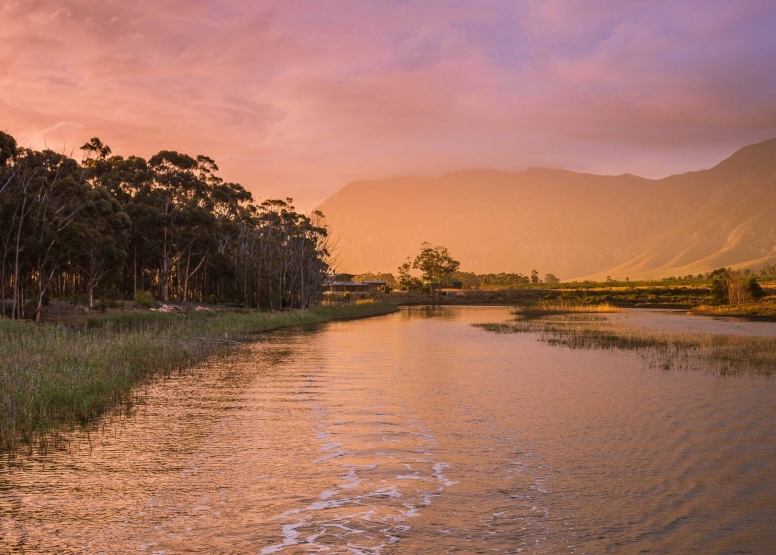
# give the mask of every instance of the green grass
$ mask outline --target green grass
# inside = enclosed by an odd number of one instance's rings
[[[143,312],[122,314],[91,319],[85,329],[0,319],[0,448],[12,448],[20,442],[28,443],[67,423],[85,423],[109,409],[130,401],[133,386],[155,375],[185,368],[200,361],[224,345],[216,340],[248,341],[260,333],[292,326],[366,317],[389,313],[398,310],[393,304],[369,303],[355,305],[318,307],[309,310],[268,313],[255,311],[235,312],[192,312],[184,314]]]
[[[776,374],[776,338],[766,337],[732,336],[688,333],[673,333],[630,326],[626,324],[613,322],[602,316],[578,314],[567,314],[540,318],[526,318],[519,315],[511,322],[476,324],[477,327],[496,333],[536,333],[541,341],[552,345],[570,348],[635,351],[648,367],[667,369],[696,369],[713,372],[723,375],[733,375],[747,373],[766,375]]]

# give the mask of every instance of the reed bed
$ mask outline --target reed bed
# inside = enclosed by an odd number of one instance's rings
[[[226,343],[252,340],[259,333],[292,326],[366,317],[397,311],[396,306],[380,303],[318,307],[303,311],[273,312],[191,312],[183,314],[131,313],[95,319],[87,327],[77,328],[0,319],[0,449],[12,448],[20,442],[29,444],[34,438],[41,438],[64,423],[85,423],[109,409],[130,401],[133,386],[155,375],[182,369],[202,360]]]
[[[526,318],[519,315],[512,322],[475,324],[483,329],[497,333],[537,333],[540,340],[552,345],[576,349],[599,349],[611,351],[635,351],[648,367],[667,369],[692,369],[708,371],[724,375],[735,375],[750,373],[770,376],[776,374],[776,338],[685,333],[672,333],[631,326],[610,321],[604,316],[567,314],[535,318]]]
[[[574,314],[580,313],[584,314],[607,313],[621,312],[621,309],[609,303],[591,304],[583,304],[576,302],[569,302],[564,300],[560,300],[555,302],[535,305],[516,307],[512,314],[526,318],[541,317],[551,315]]]

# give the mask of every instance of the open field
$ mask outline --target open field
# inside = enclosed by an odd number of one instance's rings
[[[154,375],[186,368],[226,345],[249,340],[259,333],[285,327],[367,317],[394,312],[395,304],[363,303],[352,305],[319,307],[303,311],[271,312],[246,311],[216,312],[205,311],[182,313],[135,312],[92,318],[85,327],[30,323],[0,319],[0,381],[0,448],[11,447],[19,441],[27,443],[64,423],[83,423],[109,409],[131,400],[132,386]]]
[[[776,375],[776,338],[768,337],[734,336],[671,332],[637,327],[608,320],[604,315],[563,313],[549,316],[528,318],[518,313],[512,322],[475,324],[483,329],[497,333],[538,333],[540,340],[549,344],[571,348],[635,351],[649,367],[668,369],[692,369],[716,372],[722,375],[750,373],[765,375]]]

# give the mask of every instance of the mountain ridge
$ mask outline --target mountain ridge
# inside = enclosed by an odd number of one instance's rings
[[[776,262],[776,138],[741,148],[711,168],[651,179],[629,174],[601,175],[538,167],[512,172],[490,169],[459,170],[436,177],[401,177],[351,182],[330,197],[318,209],[325,214],[334,237],[338,237],[342,268],[353,272],[392,271],[425,241],[447,246],[462,263],[462,270],[480,272],[551,272],[564,279],[649,278],[701,273],[720,266],[744,267]]]

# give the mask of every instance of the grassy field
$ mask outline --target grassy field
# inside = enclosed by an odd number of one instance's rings
[[[260,333],[286,327],[373,316],[396,311],[394,304],[364,303],[353,305],[317,307],[309,310],[270,313],[253,311],[233,312],[189,312],[184,314],[149,312],[136,312],[91,318],[86,326],[78,327],[0,320],[0,448],[11,448],[19,442],[28,443],[65,423],[84,423],[110,408],[131,400],[132,386],[155,375],[185,368],[230,343],[250,340]]]
[[[714,372],[723,375],[750,373],[765,375],[776,375],[776,338],[764,337],[732,336],[668,332],[636,327],[608,320],[605,316],[586,313],[564,313],[544,317],[528,318],[519,314],[511,322],[476,324],[480,328],[497,333],[536,333],[541,341],[553,345],[571,348],[634,351],[639,355],[647,366],[665,369],[694,369]]]

